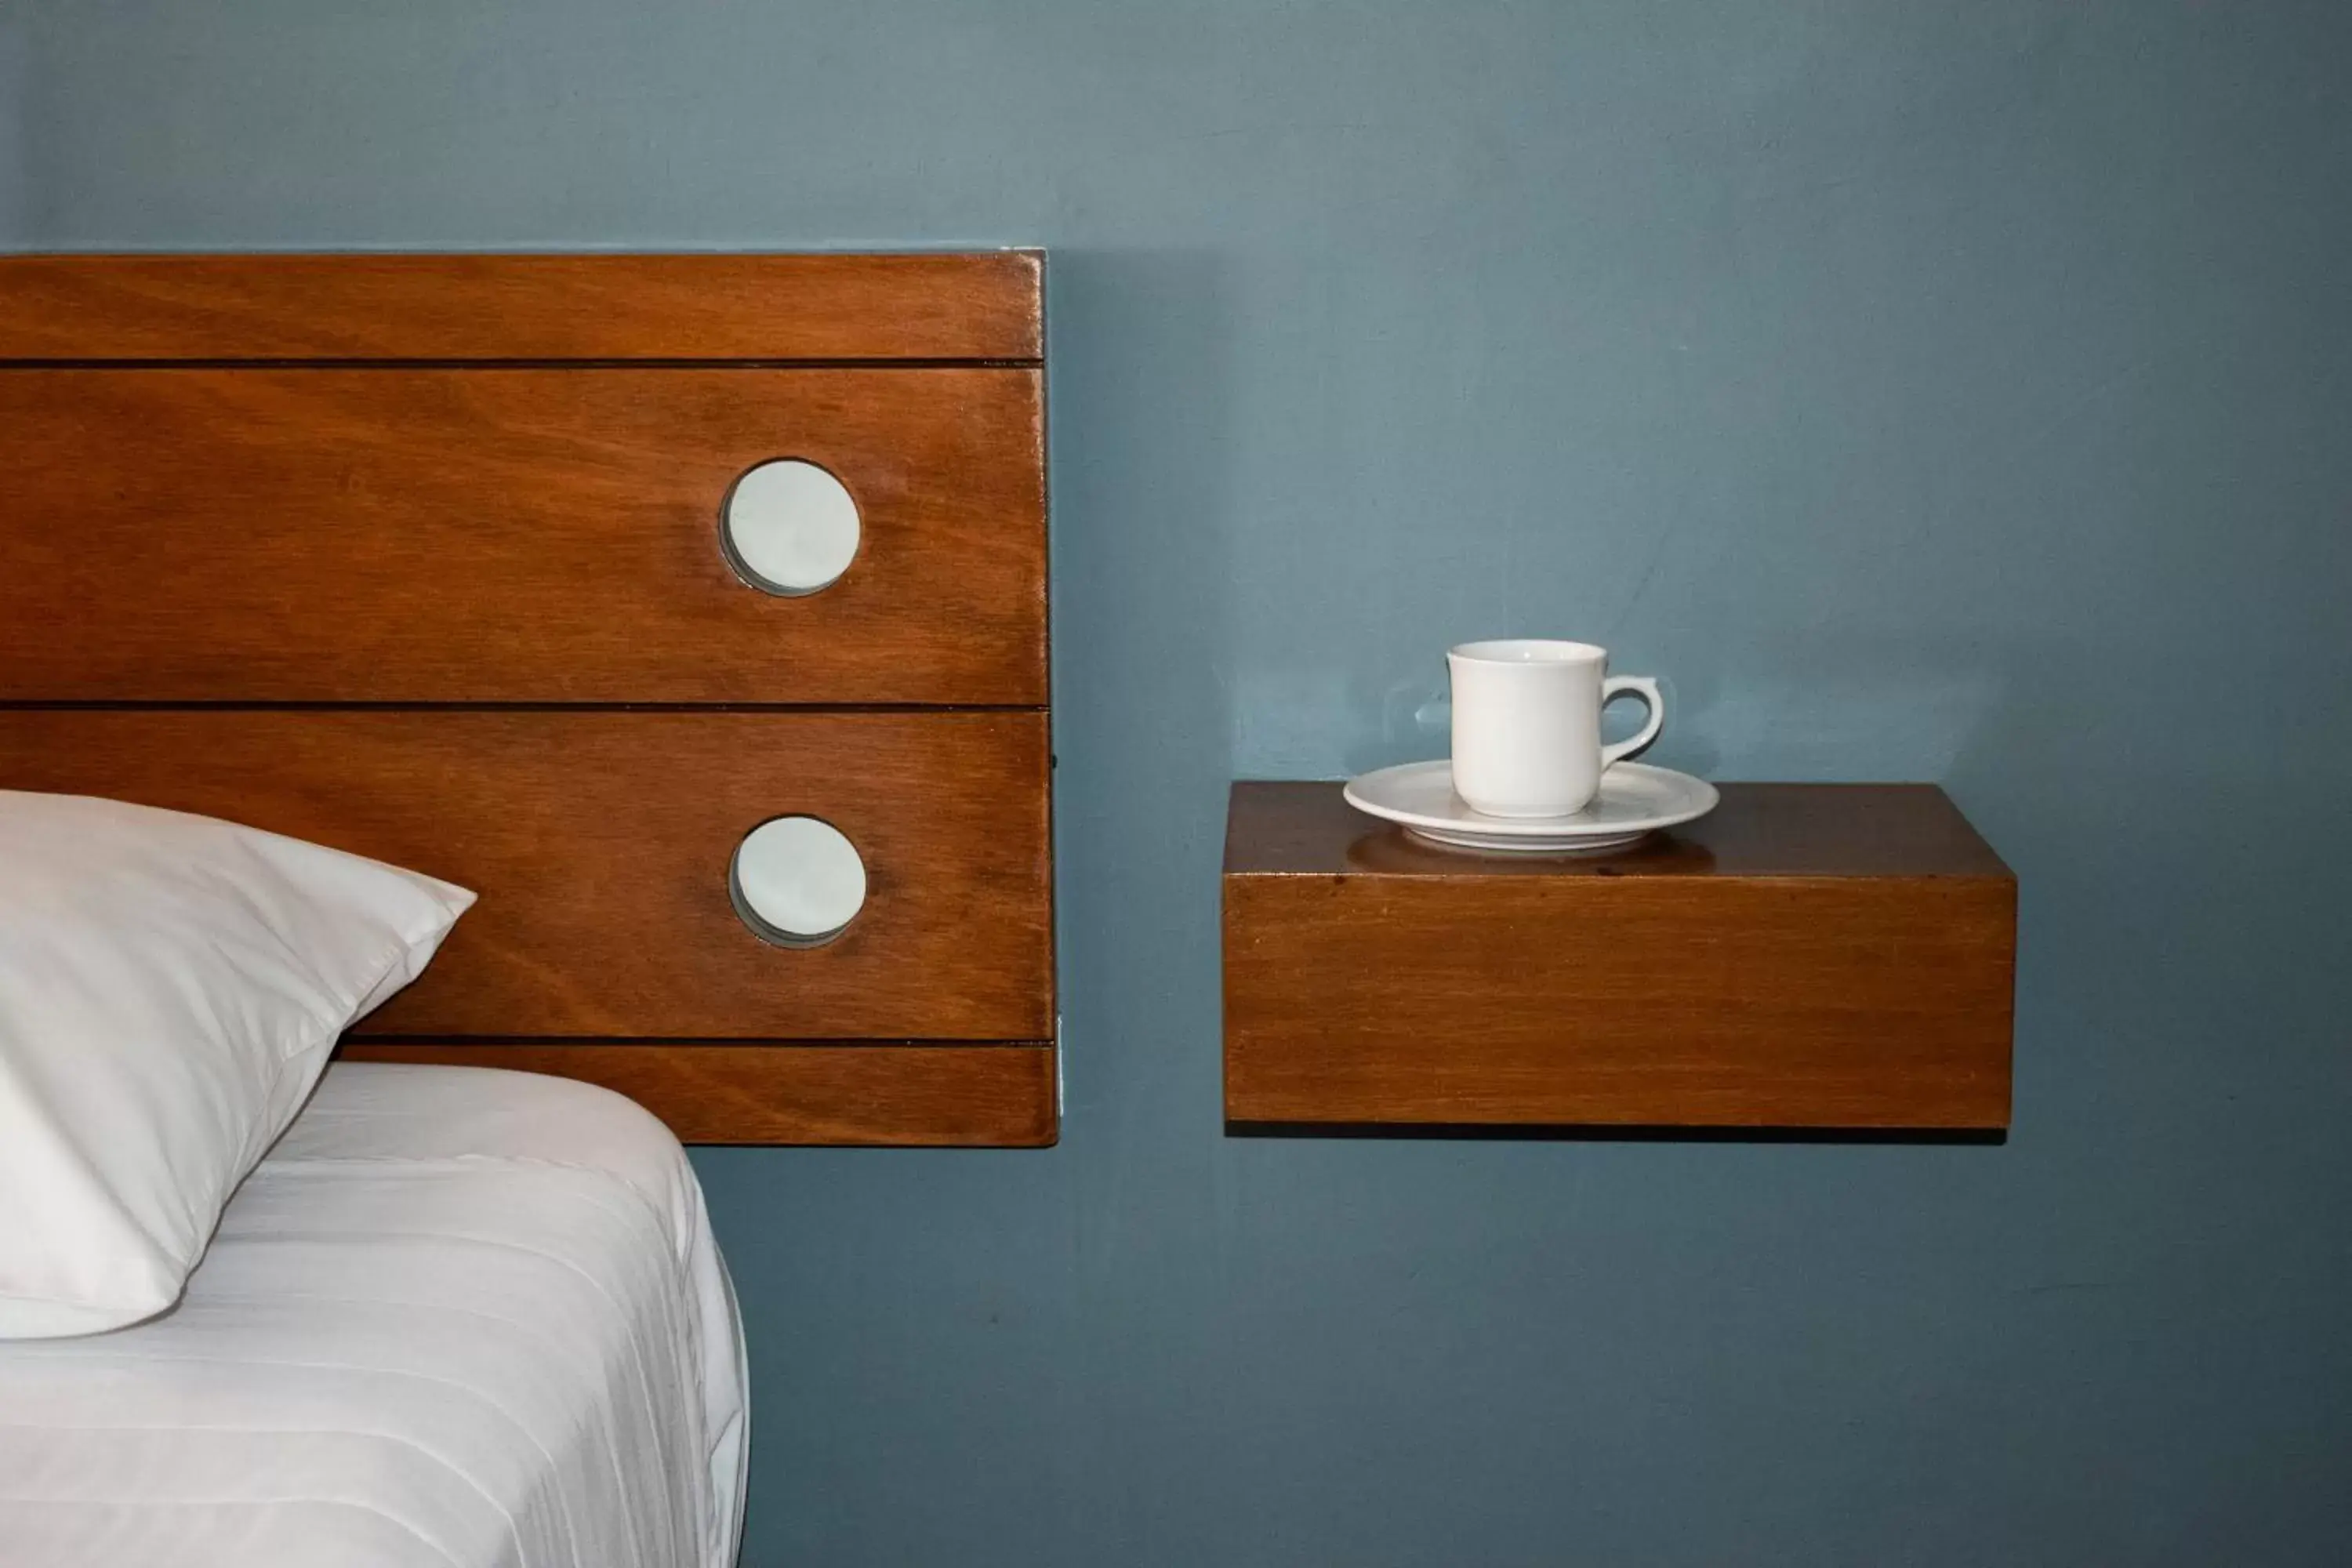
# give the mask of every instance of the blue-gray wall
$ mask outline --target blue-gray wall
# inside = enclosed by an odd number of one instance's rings
[[[24,31],[20,17],[0,13],[0,248],[20,248],[29,237],[26,204],[26,196],[25,133],[22,120],[27,90]]]
[[[2352,23],[2341,5],[1811,0],[1525,4],[1103,3],[251,0],[200,5],[13,0],[0,39],[0,201],[18,243],[51,247],[1050,246],[1067,1134],[1051,1153],[711,1152],[699,1159],[750,1316],[760,1405],[750,1560],[824,1564],[2323,1563],[2352,1553]],[[1674,682],[1664,761],[1723,776],[1941,779],[2024,879],[2016,1129],[2006,1147],[1226,1141],[1219,1130],[1214,871],[1231,775],[1331,775],[1435,747],[1417,723],[1450,639],[1517,631],[1582,635]]]

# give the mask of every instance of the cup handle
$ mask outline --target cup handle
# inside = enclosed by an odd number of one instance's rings
[[[1632,694],[1641,696],[1648,710],[1647,721],[1635,735],[1601,749],[1601,765],[1604,769],[1643,750],[1655,741],[1663,728],[1664,715],[1663,700],[1655,679],[1641,677],[1610,677],[1602,682],[1601,700],[1603,708],[1620,695]]]

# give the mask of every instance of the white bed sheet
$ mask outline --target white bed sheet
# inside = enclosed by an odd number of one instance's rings
[[[447,1568],[723,1568],[736,1554],[748,1435],[740,1320],[691,1168],[667,1129],[630,1101],[586,1084],[489,1069],[338,1063],[280,1144],[238,1191],[181,1305],[147,1324],[85,1339],[0,1342],[0,1564],[297,1568],[348,1564]]]

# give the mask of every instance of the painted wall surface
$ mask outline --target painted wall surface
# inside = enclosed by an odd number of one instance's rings
[[[18,17],[0,13],[0,249],[20,248],[29,237],[29,222],[26,209],[27,198],[26,132],[22,121],[26,95],[26,56],[24,23]]]
[[[1049,246],[1067,1134],[1053,1152],[710,1152],[698,1158],[751,1321],[759,1411],[749,1561],[829,1564],[2336,1563],[2352,1538],[2352,11],[2336,5],[1823,0],[1412,4],[351,0],[9,0],[25,172],[18,242],[50,248]],[[1530,631],[1594,637],[1673,687],[1663,762],[1725,777],[1942,780],[2023,878],[2016,1129],[2004,1147],[1225,1140],[1219,1126],[1215,866],[1228,778],[1332,775],[1440,748],[1425,714],[1450,640]]]

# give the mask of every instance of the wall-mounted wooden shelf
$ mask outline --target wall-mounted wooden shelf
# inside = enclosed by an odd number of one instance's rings
[[[1335,783],[1243,783],[1233,786],[1223,878],[1226,1118],[1234,1125],[1465,1125],[1999,1130],[2009,1122],[2016,885],[2011,872],[1935,785],[1728,784],[1711,816],[1613,856],[1538,859],[1444,852],[1350,809]]]

